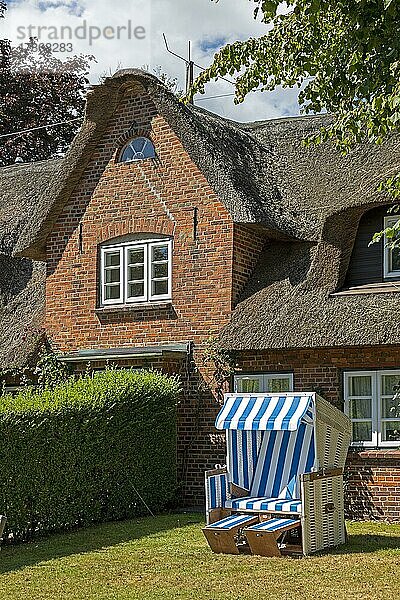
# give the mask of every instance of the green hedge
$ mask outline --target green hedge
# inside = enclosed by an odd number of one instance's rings
[[[0,512],[8,517],[7,531],[15,540],[25,540],[40,531],[50,531],[146,514],[146,510],[138,492],[154,513],[173,504],[176,488],[176,409],[179,387],[177,380],[151,371],[109,370],[80,378],[41,392],[29,389],[14,397],[7,395],[0,397]]]

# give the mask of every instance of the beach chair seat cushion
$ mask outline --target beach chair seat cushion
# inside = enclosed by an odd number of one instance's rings
[[[284,518],[275,518],[248,526],[243,531],[252,554],[270,557],[278,556],[282,556],[282,550],[287,548],[287,544],[283,545],[279,544],[279,539],[290,530],[296,529],[300,528],[300,520]],[[301,546],[297,544],[298,549],[301,553]]]
[[[264,511],[271,512],[278,512],[298,514],[302,514],[301,500],[297,499],[267,498],[269,497],[252,497],[252,496],[227,500],[225,502],[225,507],[235,510],[254,512]]]
[[[216,553],[239,554],[240,550],[237,541],[237,535],[244,527],[248,527],[258,522],[258,516],[246,514],[237,515],[237,514],[225,518],[219,521],[206,526],[203,531],[208,543],[215,554]]]

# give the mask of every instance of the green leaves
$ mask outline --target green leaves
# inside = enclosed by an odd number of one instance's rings
[[[255,0],[268,30],[260,38],[232,44],[221,49],[216,55],[213,63],[196,81],[190,94],[203,93],[207,82],[228,73],[236,79],[236,103],[243,102],[249,93],[256,90],[272,91],[278,87],[300,87],[299,102],[304,113],[326,112],[336,115],[331,125],[319,134],[308,139],[306,143],[322,143],[329,139],[342,154],[348,153],[356,143],[366,141],[380,145],[391,132],[400,131],[400,40],[399,36],[400,0],[287,0],[287,12],[278,15],[278,2]],[[400,197],[398,186],[385,186],[395,200]]]
[[[176,409],[179,391],[178,380],[152,371],[107,370],[39,392],[29,388],[14,398],[9,395],[0,398],[0,459],[2,466],[2,476],[0,482],[0,505],[8,518],[7,534],[12,533],[14,540],[26,540],[40,533],[110,520],[117,520],[147,513],[146,509],[137,494],[136,489],[154,511],[162,510],[174,501],[176,489]]]

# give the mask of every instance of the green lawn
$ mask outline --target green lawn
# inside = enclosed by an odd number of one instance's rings
[[[103,525],[63,535],[53,536],[31,544],[3,548],[0,554],[0,598],[6,600],[115,600],[141,599],[252,600],[258,599],[285,600],[331,599],[336,600],[398,600],[400,596],[400,526],[378,523],[350,523],[348,527],[350,535],[348,545],[332,553],[302,559],[215,555],[208,549],[200,528],[202,524],[200,515],[171,515]]]

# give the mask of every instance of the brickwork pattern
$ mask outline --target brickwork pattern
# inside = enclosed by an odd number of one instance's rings
[[[186,503],[200,504],[204,502],[204,470],[225,459],[223,436],[216,434],[213,425],[219,406],[212,393],[212,370],[202,360],[202,348],[209,334],[216,334],[229,319],[230,312],[254,269],[264,244],[263,236],[247,226],[233,224],[230,216],[171,128],[157,112],[149,97],[140,89],[126,92],[101,142],[94,151],[83,176],[58,220],[48,241],[47,250],[48,266],[46,294],[46,329],[55,351],[70,352],[82,349],[152,345],[161,343],[189,341],[194,343],[195,353],[189,360],[167,359],[137,363],[181,374],[183,383],[182,397],[178,410],[178,443],[179,477],[182,487],[182,498]],[[173,238],[173,300],[171,304],[113,309],[100,309],[98,293],[98,260],[100,243],[136,232],[168,235]],[[348,348],[244,353],[240,358],[239,372],[294,372],[295,390],[317,391],[339,406],[341,402],[342,369],[400,367],[400,348]],[[399,517],[393,504],[398,487],[399,458],[395,456],[383,461],[381,457],[353,456],[348,483],[349,505],[354,507],[360,488],[371,494],[376,518]],[[134,120],[143,131],[149,131],[157,152],[157,159],[125,164],[115,162],[122,143]],[[195,207],[197,211],[197,231],[194,226]],[[365,514],[357,503],[359,517]]]
[[[200,504],[204,501],[202,479],[205,468],[224,459],[220,445],[210,442],[210,432],[216,411],[216,402],[210,390],[211,373],[201,360],[201,347],[210,334],[216,334],[228,319],[232,305],[233,226],[230,216],[166,122],[157,114],[154,106],[142,90],[125,95],[99,146],[95,150],[80,182],[56,224],[47,246],[48,267],[46,295],[46,329],[54,349],[60,352],[70,352],[82,349],[154,345],[162,343],[192,341],[197,351],[196,365],[173,360],[119,361],[121,365],[143,366],[161,368],[166,372],[181,374],[184,385],[178,412],[178,473],[182,488],[182,496]],[[117,237],[136,233],[153,233],[173,236],[173,300],[171,304],[117,308],[99,308],[98,244]],[[115,159],[133,121],[144,130],[149,131],[157,153],[157,159],[119,165]],[[197,208],[197,232],[194,228],[194,208]]]
[[[233,227],[230,216],[165,121],[157,115],[154,107],[148,97],[130,92],[122,100],[115,117],[110,123],[103,141],[95,151],[81,181],[60,217],[48,242],[48,271],[46,295],[46,329],[55,348],[60,352],[100,347],[135,346],[173,341],[192,341],[199,344],[212,332],[216,333],[229,317],[232,293],[232,243]],[[98,311],[98,248],[101,243],[115,237],[144,232],[173,236],[173,305],[138,309],[131,307],[129,311]],[[151,127],[151,136],[157,151],[158,159],[126,164],[117,163],[118,141],[134,120]],[[194,207],[198,209],[197,235],[194,240]]]
[[[261,253],[265,246],[266,242],[265,235],[254,229],[242,224],[234,224],[234,231],[233,272],[233,307],[235,306],[243,290],[254,270]]]

